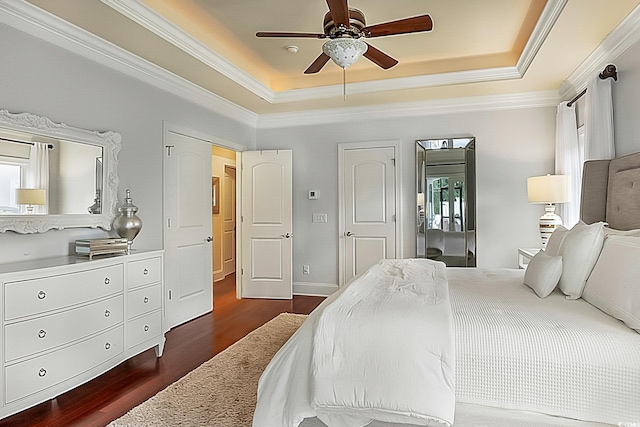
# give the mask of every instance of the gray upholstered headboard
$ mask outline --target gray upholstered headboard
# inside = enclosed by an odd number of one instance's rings
[[[640,229],[640,153],[636,153],[610,160],[585,161],[583,173],[580,216],[583,221],[588,224],[600,221],[606,221],[611,228],[623,230]]]

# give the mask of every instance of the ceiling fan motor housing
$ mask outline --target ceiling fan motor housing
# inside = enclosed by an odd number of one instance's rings
[[[364,14],[360,10],[353,8],[349,8],[349,27],[339,26],[335,25],[330,12],[325,14],[323,22],[324,34],[330,38],[335,38],[347,36],[349,37],[358,38],[363,36],[362,30],[366,27],[366,22]]]

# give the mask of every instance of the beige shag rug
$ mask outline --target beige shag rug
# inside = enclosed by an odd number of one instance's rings
[[[110,423],[108,427],[187,426],[242,427],[251,426],[255,406],[258,380],[266,366],[278,350],[299,327],[307,316],[295,314],[283,313],[249,334],[245,337],[138,406],[120,418]]]

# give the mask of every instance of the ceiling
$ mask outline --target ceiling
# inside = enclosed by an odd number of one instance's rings
[[[323,39],[256,38],[257,31],[277,31],[322,33],[322,19],[328,9],[325,0],[89,0],[26,0],[31,3],[179,77],[258,115],[274,113],[412,102],[489,95],[557,90],[561,84],[623,19],[640,4],[640,0],[369,0],[349,0],[349,7],[361,9],[370,25],[429,13],[434,24],[431,32],[372,38],[367,42],[398,60],[399,64],[385,71],[362,57],[343,74],[342,69],[330,61],[318,74],[306,75],[302,73],[321,52]],[[295,55],[286,49],[290,44],[299,47]]]

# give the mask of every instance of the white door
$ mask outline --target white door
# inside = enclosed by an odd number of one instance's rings
[[[381,259],[396,257],[396,188],[395,165],[395,146],[388,147],[345,149],[342,156],[343,209],[344,227],[342,239],[343,245],[343,284],[365,271]]]
[[[242,191],[241,233],[242,245],[242,297],[292,299],[292,150],[279,150],[276,151],[242,152],[242,175],[241,179]]]
[[[165,161],[164,196],[165,234],[164,238],[165,250],[165,274],[167,290],[166,319],[166,329],[176,326],[212,310],[212,252],[211,237],[212,233],[211,218],[212,207],[211,176],[211,145],[205,141],[169,131],[165,132]]]
[[[223,179],[223,187],[222,191],[223,201],[222,205],[223,215],[223,235],[222,239],[224,274],[226,276],[235,272],[236,232],[236,168],[229,165],[225,165],[225,171]]]

